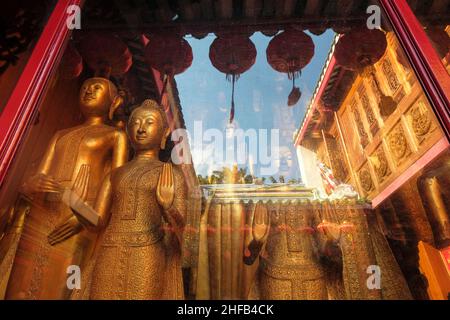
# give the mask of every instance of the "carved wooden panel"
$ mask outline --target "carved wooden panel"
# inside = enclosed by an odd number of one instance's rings
[[[361,144],[364,148],[368,145],[369,141],[369,137],[364,127],[364,125],[362,120],[361,115],[358,109],[356,100],[352,100],[351,108],[355,122],[360,139]]]
[[[385,76],[390,89],[391,93],[395,93],[399,88],[400,87],[400,83],[394,71],[391,63],[389,59],[387,57],[382,63],[382,69]]]
[[[364,85],[363,84],[359,87],[358,92],[359,98],[365,114],[367,121],[369,124],[372,135],[374,135],[378,132],[379,128],[379,126],[371,104]]]
[[[389,166],[389,164],[385,153],[382,145],[380,145],[376,150],[370,157],[370,160],[375,172],[377,180],[380,184],[384,182],[390,175],[392,172]]]
[[[367,162],[360,170],[358,173],[358,176],[361,187],[365,194],[366,195],[373,191],[375,187],[369,168]]]
[[[403,128],[401,122],[400,122],[395,125],[394,129],[390,132],[386,140],[390,151],[391,156],[397,166],[403,163],[411,154],[411,149],[408,142]]]
[[[326,139],[327,147],[331,164],[331,167],[333,171],[334,176],[341,182],[345,182],[348,174],[348,170],[345,161],[345,155],[342,149],[340,144],[336,138],[328,136]]]
[[[395,72],[391,62],[389,58],[385,58],[381,64],[381,67],[383,71],[385,77],[387,81],[387,84],[389,88],[390,94],[394,96],[395,101],[398,102],[402,100],[405,95],[403,88],[401,88],[401,84],[397,75]]]
[[[419,99],[410,109],[407,113],[407,121],[418,143],[422,144],[431,133],[437,128],[430,110],[423,101]]]

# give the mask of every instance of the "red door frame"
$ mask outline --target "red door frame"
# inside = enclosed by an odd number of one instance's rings
[[[66,25],[68,5],[81,5],[82,0],[59,0],[50,17],[17,84],[8,101],[0,117],[0,187],[4,181],[6,174],[37,107],[50,77],[70,35],[70,31]],[[450,137],[450,116],[449,112],[450,88],[450,78],[422,27],[405,0],[379,0],[383,7],[423,86],[448,137]]]
[[[409,6],[406,0],[380,0],[381,3],[397,35],[399,40],[405,51],[432,105],[444,131],[450,140],[450,77],[421,24],[418,20]]]
[[[58,60],[64,48],[69,35],[70,31],[67,27],[67,8],[71,5],[80,5],[81,0],[58,0],[24,69],[0,117],[0,186],[2,185],[9,167],[12,161],[24,135],[36,110],[45,88]]]

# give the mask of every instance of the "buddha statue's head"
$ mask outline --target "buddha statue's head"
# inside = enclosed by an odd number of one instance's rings
[[[140,106],[133,110],[128,120],[127,131],[132,144],[136,150],[164,150],[166,145],[166,140],[170,133],[170,129],[167,122],[165,113],[160,105],[154,100],[145,100]]]
[[[96,77],[87,79],[83,84],[80,91],[80,105],[81,111],[85,117],[98,116],[104,117],[108,115],[111,120],[112,116],[117,108],[123,104],[123,98],[118,93],[116,86],[109,80],[105,78]]]

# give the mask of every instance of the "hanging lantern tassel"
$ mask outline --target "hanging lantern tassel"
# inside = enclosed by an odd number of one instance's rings
[[[234,100],[235,84],[241,75],[252,67],[255,62],[257,53],[256,48],[249,38],[241,35],[229,35],[225,36],[220,36],[215,39],[211,45],[209,55],[212,65],[218,70],[226,75],[226,79],[232,83],[232,88],[231,107],[229,121],[230,125],[233,122],[235,114],[235,104]]]
[[[288,106],[291,107],[297,104],[300,99],[302,94],[300,90],[300,88],[295,86],[295,79],[301,75],[301,71],[297,73],[291,73],[287,76],[290,78],[292,78],[293,84],[292,90],[291,91],[288,97]]]
[[[229,121],[230,125],[233,122],[235,114],[235,104],[234,97],[235,87],[235,83],[239,77],[239,75],[234,74],[228,75],[227,74],[227,79],[229,82],[231,77],[232,86],[231,105],[231,107]]]

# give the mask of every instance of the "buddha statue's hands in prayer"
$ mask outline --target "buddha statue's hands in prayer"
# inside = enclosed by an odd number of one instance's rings
[[[40,173],[31,177],[22,187],[22,192],[27,195],[31,195],[37,193],[58,193],[62,192],[62,188],[59,183],[50,176]]]
[[[184,220],[184,216],[180,214],[175,203],[175,191],[174,174],[173,167],[171,163],[164,163],[160,174],[156,190],[156,197],[157,201],[163,210],[163,214],[164,218],[169,224],[177,237],[180,244],[183,242],[183,235],[185,222]]]
[[[89,180],[90,166],[88,165],[82,165],[71,190],[67,190],[63,196],[68,198],[67,201],[70,205],[74,214],[70,216],[63,222],[56,227],[48,236],[48,240],[51,245],[55,245],[63,241],[80,232],[83,228],[84,223],[83,219],[73,208],[77,207],[77,203],[81,201],[85,204],[87,197]]]
[[[252,228],[252,232],[253,238],[256,242],[260,243],[264,243],[267,238],[269,231],[269,215],[266,207],[263,203],[258,203],[255,208],[255,210]]]
[[[268,236],[270,227],[270,222],[269,215],[268,211],[266,207],[263,203],[257,203],[254,210],[253,219],[251,223],[251,237],[248,246],[245,250],[244,255],[244,263],[248,265],[252,265],[261,252],[263,246]]]
[[[175,192],[174,184],[173,171],[172,165],[169,163],[164,163],[159,179],[156,192],[157,201],[165,211],[169,210],[173,204]]]

